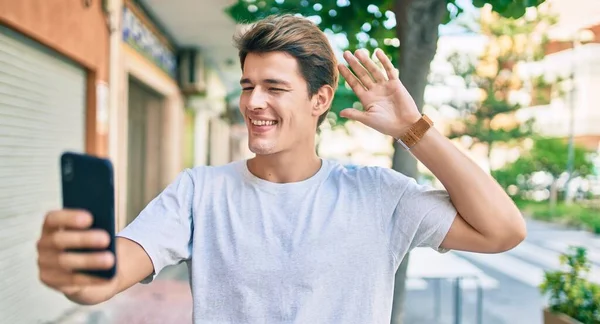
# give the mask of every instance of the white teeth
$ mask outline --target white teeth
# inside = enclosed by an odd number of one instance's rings
[[[268,126],[276,124],[276,121],[268,120],[251,120],[251,122],[253,125],[262,126]]]

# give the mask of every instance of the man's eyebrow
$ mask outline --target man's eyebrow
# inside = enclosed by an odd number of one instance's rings
[[[290,83],[284,80],[278,79],[265,79],[264,82],[270,84],[277,85],[281,85],[289,87],[292,85]]]
[[[268,84],[277,85],[282,85],[287,87],[291,87],[291,84],[288,82],[284,80],[278,79],[268,78],[270,79],[264,79],[263,82]],[[242,78],[240,81],[240,84],[252,84],[252,82],[250,79],[246,78]]]

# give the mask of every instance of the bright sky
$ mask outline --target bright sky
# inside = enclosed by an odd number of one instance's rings
[[[466,32],[464,28],[457,25],[457,23],[477,17],[479,14],[479,9],[474,7],[472,4],[472,0],[457,0],[457,4],[465,11],[458,17],[457,21],[453,21],[447,25],[440,25],[439,32],[441,37],[442,36],[459,34],[463,34]]]

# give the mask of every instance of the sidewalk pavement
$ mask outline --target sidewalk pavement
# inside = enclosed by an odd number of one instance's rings
[[[185,264],[165,270],[149,285],[138,284],[108,301],[99,305],[78,307],[58,321],[52,322],[54,324],[137,324],[192,323],[192,299]]]

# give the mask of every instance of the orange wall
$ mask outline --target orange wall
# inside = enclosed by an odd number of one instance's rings
[[[598,135],[589,135],[585,136],[578,136],[574,138],[575,144],[580,145],[585,148],[592,151],[596,151],[600,146],[600,136]]]
[[[108,82],[109,38],[109,31],[101,5],[103,1],[95,0],[0,0],[0,23],[37,41],[53,49],[81,65],[88,70],[87,93],[87,102],[86,149],[88,153],[105,156],[107,155],[107,134],[98,132],[96,117],[96,84],[101,81]],[[84,4],[89,3],[89,8]]]
[[[89,8],[84,7],[84,0],[0,0],[0,22],[54,49],[89,69],[97,73],[97,79],[106,81],[108,72],[108,29],[101,6],[102,1],[96,0],[88,0],[91,4]]]
[[[572,48],[572,42],[556,41],[550,41],[546,47],[545,54],[547,55],[551,54]],[[600,24],[595,25],[587,27],[585,27],[594,33],[594,39],[590,43],[600,43]]]

